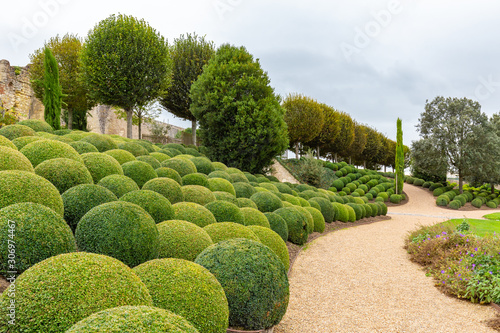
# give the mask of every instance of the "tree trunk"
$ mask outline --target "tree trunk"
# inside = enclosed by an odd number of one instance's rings
[[[384,172],[387,172],[387,168],[384,164]]]
[[[460,194],[463,194],[463,179],[462,172],[463,171],[459,170],[459,190]]]
[[[195,118],[193,121],[192,119],[192,135],[193,145],[197,145],[196,142],[196,134],[197,122]]]
[[[494,194],[495,192],[495,190],[494,183],[492,183],[490,184],[491,188],[491,194]]]
[[[142,117],[139,117],[138,122],[138,139],[142,139]]]
[[[401,194],[399,193],[398,192],[398,185],[397,187],[398,181],[398,175],[399,174],[395,173],[395,186],[396,184],[395,189],[395,194]]]
[[[334,156],[335,162],[335,164],[338,160],[338,157],[336,152]]]
[[[320,147],[318,144],[317,149],[317,159],[320,159]]]
[[[352,165],[352,158],[353,157],[349,156],[349,164]]]
[[[125,109],[127,116],[127,138],[133,139],[132,138],[132,125],[133,111],[131,107]]]
[[[68,121],[67,128],[70,130],[74,129],[73,128],[72,124],[73,122],[73,110],[71,109],[69,109],[67,110],[68,114]]]
[[[295,153],[296,157],[294,158],[299,159],[299,152],[298,154],[299,150],[299,145],[298,142],[295,146]]]
[[[366,169],[366,160],[364,160],[363,163],[363,168]]]

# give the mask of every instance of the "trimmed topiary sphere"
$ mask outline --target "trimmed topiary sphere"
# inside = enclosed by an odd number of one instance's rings
[[[108,255],[121,261],[131,267],[135,266],[152,259],[157,258],[159,245],[158,232],[155,222],[147,212],[139,206],[128,202],[116,201],[103,204],[92,209],[82,217],[76,229],[75,235],[78,247],[82,251]]]
[[[87,153],[81,155],[84,163],[86,167],[89,171],[92,176],[94,183],[98,183],[101,179],[107,176],[115,174],[123,175],[123,171],[122,168],[116,159],[108,155],[99,153]]]
[[[0,129],[0,135],[5,137],[11,141],[17,138],[25,136],[32,136],[36,135],[36,132],[31,128],[24,125],[14,124],[12,125],[8,125],[1,128]]]
[[[395,204],[399,204],[402,200],[402,196],[398,194],[392,194],[390,197],[390,202]]]
[[[151,156],[157,159],[160,163],[168,159],[170,159],[170,156],[166,154],[159,152],[151,152],[150,155]]]
[[[336,218],[335,214],[335,210],[332,205],[332,203],[328,200],[324,198],[316,197],[315,197],[308,200],[313,206],[313,202],[317,203],[324,218],[325,218],[325,222],[329,223],[333,222]]]
[[[258,209],[257,205],[253,201],[248,198],[237,198],[238,205],[240,208],[247,207]]]
[[[269,229],[271,228],[268,220],[266,216],[261,212],[257,209],[245,207],[246,208],[240,208],[240,209],[243,214],[244,218],[245,226],[249,226],[254,225],[265,227]]]
[[[230,181],[227,180],[222,178],[209,178],[208,181],[208,188],[212,191],[223,191],[231,194],[235,196],[236,196],[236,192],[233,186]]]
[[[206,226],[210,224],[217,223],[217,221],[211,211],[204,207],[198,204],[190,202],[180,202],[173,205],[176,220],[184,220],[195,224],[200,227]]]
[[[208,187],[208,176],[202,173],[191,173],[193,174],[189,174],[182,177],[182,184],[185,185],[197,185],[201,186]]]
[[[141,333],[145,332],[156,333],[168,333],[172,332],[185,333],[200,333],[186,319],[169,311],[155,307],[145,306],[122,306],[100,311],[80,321],[64,333],[90,333],[113,332]]]
[[[140,189],[149,181],[158,177],[153,167],[149,164],[145,162],[139,161],[132,161],[125,163],[121,166],[125,176],[129,177],[135,181]]]
[[[149,190],[154,191],[162,195],[166,198],[173,204],[184,201],[184,197],[181,186],[173,179],[161,177],[162,178],[156,178],[152,179],[145,183],[142,187],[143,190]]]
[[[6,147],[17,150],[18,149],[19,149],[16,144],[14,144],[15,139],[12,141],[6,138],[5,136],[1,135],[0,136],[0,147]],[[34,138],[32,137],[26,137],[29,138]],[[32,140],[35,141],[37,140]],[[31,142],[30,140],[29,142]]]
[[[110,137],[105,135],[95,133],[91,133],[93,134],[88,135],[79,141],[82,141],[87,142],[95,146],[99,151],[99,152],[103,152],[114,149],[118,149],[118,147],[114,140]]]
[[[0,210],[0,272],[7,277],[7,271],[17,271],[19,274],[35,264],[50,257],[64,253],[75,252],[77,251],[75,239],[71,230],[61,216],[55,213],[52,209],[37,203],[26,202],[11,205]],[[15,245],[15,264],[11,267],[9,263],[9,243]],[[15,244],[12,241],[15,240]]]
[[[236,223],[230,222],[222,222],[209,225],[203,228],[208,234],[214,243],[217,243],[226,240],[236,238],[243,238],[250,239],[256,241],[260,241],[256,234],[248,228],[242,225]]]
[[[91,144],[87,142],[79,141],[75,141],[77,142],[73,142],[67,143],[72,147],[80,154],[90,153],[94,152],[98,152],[97,148]]]
[[[82,158],[78,152],[74,148],[67,144],[62,142],[51,140],[39,140],[28,144],[21,149],[21,153],[24,154],[30,161],[34,168],[35,167],[42,162],[48,160],[56,158],[66,158],[74,160],[79,162],[83,162]]]
[[[300,203],[299,197],[296,197],[292,195],[284,193],[282,196],[283,200],[287,201],[297,206],[301,206],[301,201]]]
[[[122,175],[114,174],[116,175],[110,175],[103,178],[99,181],[98,185],[106,188],[115,194],[117,198],[121,197],[125,194],[134,191],[139,190],[137,183],[132,179],[126,176]]]
[[[17,125],[23,125],[29,127],[35,131],[36,132],[42,132],[53,133],[54,131],[52,127],[46,122],[42,120],[36,119],[27,119],[17,123]]]
[[[34,169],[29,159],[27,158],[14,147],[14,149],[10,148],[6,146],[0,146],[0,171],[7,170],[17,170],[30,172],[34,172]]]
[[[240,182],[249,183],[248,179],[246,177],[243,173],[232,173],[230,174],[231,182],[235,183],[236,182]]]
[[[112,192],[105,188],[97,185],[89,184],[83,184],[71,188],[61,195],[64,205],[64,219],[70,227],[73,232],[75,231],[78,223],[83,216],[90,210],[95,207],[108,202],[116,201],[117,197]]]
[[[316,232],[323,233],[325,228],[325,220],[322,214],[321,215],[321,211],[313,207],[304,207],[311,215],[313,218],[314,227],[313,231]]]
[[[215,195],[210,190],[205,187],[196,185],[187,185],[181,187],[182,192],[184,197],[184,201],[189,202],[193,202],[204,206],[206,204],[213,201],[217,200]]]
[[[136,157],[146,155],[150,154],[149,153],[144,147],[137,143],[133,142],[124,142],[118,144],[118,149],[126,150],[132,154]]]
[[[53,159],[47,160],[39,164],[35,169],[36,174],[48,180],[58,189],[61,194],[73,187],[82,184],[93,184],[93,179],[90,173],[83,163],[74,160],[62,158]]]
[[[208,158],[204,157],[195,157],[190,159],[195,165],[198,172],[201,173],[208,175],[215,170],[214,166],[213,166],[211,161]]]
[[[235,190],[236,197],[239,198],[249,198],[254,194],[257,192],[253,186],[248,183],[242,182],[237,182],[232,184]]]
[[[288,229],[288,240],[293,243],[298,245],[302,245],[306,243],[309,234],[307,230],[308,227],[306,218],[294,207],[284,207],[279,209],[274,212],[280,216],[286,221]]]
[[[201,265],[186,260],[170,258],[171,259],[157,259],[138,266],[134,270],[148,288],[152,297],[154,306],[168,310],[187,319],[201,333],[225,333],[228,327],[229,311],[227,299],[224,290],[213,274]]]
[[[283,207],[283,203],[279,197],[274,194],[270,192],[257,192],[250,197],[251,200],[255,202],[259,210],[264,213],[269,212],[273,212],[278,209]]]
[[[206,208],[211,211],[214,216],[218,222],[232,222],[244,225],[244,217],[239,207],[232,203],[226,201],[216,200],[205,205],[205,209]]]
[[[105,154],[106,154],[116,159],[120,165],[121,165],[128,162],[134,161],[137,159],[136,158],[133,154],[128,151],[121,149],[113,149],[105,152]]]
[[[288,271],[290,261],[288,249],[285,242],[277,233],[270,229],[265,227],[253,225],[247,227],[251,230],[256,234],[259,239],[261,243],[269,247],[280,259],[284,265],[286,270]]]
[[[215,170],[217,170],[224,171],[228,169],[228,168],[224,163],[220,162],[212,162],[213,167],[214,165]]]
[[[271,229],[277,233],[283,240],[285,243],[288,239],[288,227],[286,222],[280,215],[270,212],[266,212],[268,213],[264,213],[269,222]]]
[[[174,211],[172,206],[169,200],[162,195],[156,192],[148,190],[139,190],[130,192],[123,195],[119,200],[122,201],[130,202],[139,206],[149,213],[155,222],[155,223],[159,223],[164,221],[169,220],[174,218]]]
[[[231,177],[227,172],[221,170],[217,170],[212,172],[208,175],[210,179],[211,178],[221,178],[226,180],[230,182],[232,182],[232,178]]]
[[[212,240],[206,231],[202,228],[190,222],[181,220],[169,220],[156,225],[159,232],[159,258],[176,258],[194,261],[196,258],[204,249],[213,244]]]
[[[307,230],[308,234],[311,234],[314,230],[314,220],[312,216],[306,209],[301,206],[292,206],[296,209],[303,215],[306,220],[307,226]]]
[[[47,180],[42,177],[30,172],[15,170],[7,170],[5,171],[0,171],[0,209],[16,203],[28,202],[39,203],[50,208],[62,217],[64,210],[62,200],[59,192],[55,186]]]
[[[335,218],[337,221],[344,222],[348,222],[349,218],[349,212],[344,204],[338,203],[332,203],[333,208],[334,206],[335,214]]]
[[[285,267],[277,255],[268,247],[258,242],[246,239],[232,239],[212,245],[199,255],[195,262],[207,268],[217,279],[224,289],[229,305],[229,325],[233,327],[241,327],[245,329],[256,330],[269,328],[279,323],[286,312],[289,298],[289,285]]]
[[[178,184],[183,185],[182,181],[182,177],[180,176],[178,172],[173,169],[164,167],[162,167],[155,170],[157,173],[158,177],[165,178],[170,178],[176,181]]]
[[[0,135],[0,146],[6,146],[13,149],[20,150],[26,145],[30,143],[35,141],[44,140],[44,138],[37,136],[30,136],[20,137],[15,139],[11,141]],[[7,144],[4,142],[10,143],[12,144]]]
[[[168,143],[164,145],[165,150],[166,149],[174,149],[178,150],[182,154],[186,154],[186,152],[185,148],[182,144],[172,143]]]
[[[216,192],[212,192],[216,199],[217,200],[226,201],[232,203],[237,206],[238,206],[238,202],[236,197],[233,195],[227,192],[219,191],[214,191]]]
[[[138,155],[137,160],[145,162],[149,164],[154,168],[152,169],[157,169],[161,167],[161,165],[159,161],[155,158],[153,156],[147,155],[142,155],[144,156],[139,156]]]
[[[6,320],[0,321],[0,332],[64,332],[74,324],[94,313],[106,309],[124,305],[152,305],[152,299],[145,285],[133,271],[118,260],[106,256],[89,253],[78,252],[58,255],[47,259],[33,266],[18,277],[15,284],[10,286],[0,297],[0,313],[3,318],[7,316],[10,290],[15,288],[16,315],[15,320],[15,325],[8,325]]]
[[[197,171],[196,167],[194,163],[187,159],[181,158],[173,158],[166,160],[161,163],[161,166],[173,169],[177,171],[181,177],[191,173],[196,173]]]

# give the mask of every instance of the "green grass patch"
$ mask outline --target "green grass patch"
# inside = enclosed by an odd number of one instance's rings
[[[479,236],[483,237],[487,235],[492,235],[495,233],[500,234],[500,221],[498,220],[471,219],[465,219],[467,222],[470,226],[470,232]],[[442,223],[445,224],[450,224],[454,229],[458,225],[462,223],[464,219],[453,219]],[[494,214],[489,214],[492,215]]]
[[[483,217],[490,220],[500,220],[500,212],[496,213],[493,213],[485,215]]]

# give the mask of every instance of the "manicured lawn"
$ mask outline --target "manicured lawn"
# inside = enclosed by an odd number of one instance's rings
[[[495,233],[500,234],[500,220],[495,220],[473,219],[466,219],[471,227],[471,232],[480,236],[484,236],[487,234],[491,234]],[[462,223],[464,219],[452,219],[443,223],[448,223],[452,224],[456,226]],[[494,215],[493,213],[489,215]],[[499,216],[500,219],[500,215]]]
[[[493,213],[491,214],[490,214],[483,216],[484,218],[492,220],[500,220],[500,213]]]

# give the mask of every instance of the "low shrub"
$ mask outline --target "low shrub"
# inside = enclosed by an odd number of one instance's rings
[[[249,183],[248,179],[247,178],[244,174],[240,173],[232,173],[231,175],[230,173],[231,182],[233,183],[238,182]]]
[[[191,173],[193,174],[189,174],[182,177],[182,184],[185,185],[197,185],[205,187],[208,187],[209,182],[208,181],[208,176],[202,173]]]
[[[334,221],[335,219],[335,211],[330,201],[324,198],[315,197],[308,200],[311,204],[311,206],[313,202],[317,203],[322,214],[325,220],[325,222],[330,223]]]
[[[17,170],[30,172],[34,172],[34,169],[29,159],[27,158],[14,147],[14,149],[10,148],[6,146],[0,146],[0,171],[9,170]]]
[[[134,268],[134,272],[138,275],[148,288],[152,297],[154,306],[170,311],[185,318],[201,333],[224,333],[228,327],[229,313],[228,302],[223,288],[214,275],[201,265],[186,260],[170,258],[172,259],[159,259],[148,262]]]
[[[238,206],[238,207],[242,208],[244,207],[248,207],[258,209],[257,205],[253,201],[248,198],[237,198]]]
[[[96,147],[89,143],[81,141],[75,141],[77,142],[73,142],[67,143],[76,150],[80,155],[83,154],[87,153],[98,152],[98,150]]]
[[[475,199],[471,201],[471,205],[477,208],[481,208],[481,206],[485,203],[484,200],[479,197],[475,198]]]
[[[265,227],[270,229],[270,225],[268,220],[264,213],[260,212],[258,209],[245,207],[246,208],[239,208],[242,213],[244,217],[244,225],[247,226],[255,225]]]
[[[219,223],[211,224],[203,228],[208,234],[214,243],[217,243],[222,241],[231,239],[236,238],[241,238],[250,239],[255,241],[260,242],[260,241],[256,234],[250,229],[243,225],[237,223],[231,222],[221,222]]]
[[[181,152],[181,154],[186,154],[186,152],[185,147],[181,144],[172,143],[168,143],[164,145],[165,150],[166,149],[175,149]]]
[[[187,159],[179,158],[173,158],[166,160],[161,163],[161,166],[173,169],[177,171],[181,177],[182,177],[188,174],[194,173],[198,172],[197,171],[195,164],[191,161]]]
[[[126,305],[152,305],[152,299],[146,287],[132,270],[119,261],[110,257],[91,253],[77,252],[78,253],[61,254],[47,259],[33,266],[18,277],[15,283],[0,296],[0,311],[1,317],[7,317],[10,291],[15,289],[16,305],[15,332],[64,332],[73,325],[94,313],[114,307]],[[0,331],[5,332],[12,331],[12,326],[8,324],[6,320],[1,320],[0,325]]]
[[[25,202],[11,205],[0,210],[0,272],[7,277],[7,271],[13,271],[9,264],[9,250],[12,246],[11,244],[15,245],[15,270],[20,274],[33,265],[48,258],[59,254],[73,252],[77,252],[75,239],[71,230],[62,217],[49,208],[37,203]],[[12,233],[15,233],[15,244],[12,242]]]
[[[185,318],[177,315],[169,311],[155,307],[143,306],[121,306],[100,311],[80,321],[67,330],[66,333],[88,333],[117,332],[140,333],[144,332],[157,333],[179,332],[186,333],[200,333]]]
[[[155,178],[146,182],[142,187],[143,190],[149,190],[154,191],[162,195],[166,198],[173,204],[184,201],[184,195],[181,187],[175,180],[168,178]]]
[[[32,142],[40,140],[44,140],[44,138],[37,136],[25,136],[17,138],[11,141],[6,138],[5,137],[0,135],[0,146],[7,147],[20,151],[24,146]]]
[[[73,187],[82,184],[93,184],[93,177],[83,163],[74,160],[62,158],[53,159],[47,160],[39,164],[35,169],[36,174],[48,180],[58,189],[61,194]]]
[[[277,183],[273,183],[273,184],[279,191],[280,192],[284,194],[288,194],[293,195],[292,189],[286,184],[285,183],[275,182]]]
[[[159,232],[159,258],[176,258],[194,261],[196,258],[204,249],[213,244],[212,240],[206,231],[202,228],[191,222],[180,220],[171,220],[156,224]]]
[[[212,172],[208,175],[210,179],[211,178],[221,178],[226,180],[230,182],[232,182],[232,178],[231,177],[227,172],[219,170],[216,170]]]
[[[252,225],[247,227],[254,232],[258,237],[260,242],[268,247],[279,257],[288,272],[290,259],[288,249],[285,242],[277,233],[270,229],[262,226]]]
[[[219,222],[232,222],[244,225],[245,221],[244,216],[239,207],[232,203],[226,201],[216,200],[205,205],[205,209],[206,208],[211,211],[218,223]]]
[[[288,226],[286,221],[279,215],[271,212],[266,212],[268,213],[264,213],[269,222],[271,229],[277,233],[283,240],[285,243],[288,239]]]
[[[182,180],[182,178],[178,172],[173,169],[165,167],[161,167],[155,170],[158,176],[158,177],[165,178],[170,178],[176,181],[179,185],[183,185]]]
[[[29,127],[35,131],[36,132],[42,132],[53,133],[54,131],[51,125],[50,125],[46,122],[42,120],[36,119],[27,119],[17,123],[17,125],[23,125]]]
[[[232,184],[237,198],[249,198],[254,194],[257,192],[253,186],[248,183],[242,182],[237,182]]]
[[[335,211],[335,220],[343,222],[348,222],[349,220],[349,212],[344,204],[337,203],[333,203],[330,205],[332,205]]]
[[[449,203],[449,207],[453,209],[460,209],[458,208],[462,207],[462,205],[460,201],[458,200],[454,200]]]
[[[282,199],[285,201],[287,201],[297,206],[301,206],[301,201],[300,203],[299,197],[296,197],[290,194],[282,193]]]
[[[390,202],[395,204],[399,204],[402,200],[402,196],[398,194],[394,194],[390,196]]]
[[[120,165],[121,165],[128,162],[134,161],[137,159],[136,158],[133,154],[126,150],[120,149],[114,149],[104,152],[104,153],[116,159]]]
[[[487,207],[490,208],[496,209],[498,206],[498,205],[495,201],[491,200],[493,201],[488,201],[486,204]]]
[[[314,232],[314,220],[312,216],[309,212],[308,210],[301,206],[292,206],[296,209],[301,213],[306,220],[307,226],[307,230],[308,234],[310,234]]]
[[[74,160],[78,162],[83,162],[81,156],[74,148],[67,144],[62,142],[51,140],[39,140],[28,144],[22,148],[20,152],[28,158],[33,166],[35,167],[42,162],[50,159],[59,158],[66,158]]]
[[[123,171],[124,175],[134,180],[141,189],[147,182],[158,177],[153,167],[149,164],[145,162],[136,160],[138,161],[133,161],[125,163],[121,166]]]
[[[119,201],[124,201],[132,203],[137,205],[141,207],[150,214],[153,219],[157,224],[164,221],[174,219],[174,211],[172,206],[169,200],[162,195],[156,192],[148,190],[138,190],[136,191],[128,192],[121,197]]]
[[[134,191],[139,190],[137,183],[132,179],[128,177],[123,175],[113,174],[103,178],[99,181],[98,185],[104,187],[109,190],[115,194],[117,198],[121,197],[125,194]]]
[[[257,192],[249,198],[254,201],[260,211],[264,213],[269,212],[273,212],[279,208],[283,207],[283,202],[274,194],[270,192]]]
[[[306,218],[294,207],[284,207],[279,209],[274,212],[280,216],[286,221],[288,230],[288,240],[293,243],[298,245],[302,245],[306,243],[309,234],[307,229],[308,227]]]
[[[217,279],[224,289],[229,305],[229,325],[233,327],[241,327],[248,330],[256,330],[269,328],[279,323],[286,312],[289,298],[289,285],[285,267],[276,254],[268,247],[258,242],[246,239],[231,239],[211,246],[202,252],[198,257],[195,262],[207,268]],[[248,295],[252,295],[251,299]]]
[[[208,181],[208,188],[212,191],[222,191],[227,192],[235,196],[236,196],[236,192],[231,182],[225,179],[219,178],[209,178]]]
[[[439,206],[446,206],[448,205],[450,201],[449,197],[442,195],[440,195],[436,200],[436,204]]]
[[[107,176],[112,175],[123,175],[123,170],[121,166],[116,159],[108,155],[99,153],[87,153],[81,155],[84,163],[86,167],[89,171],[92,176],[94,183],[99,183],[100,180]]]
[[[212,192],[216,199],[216,200],[225,201],[229,202],[237,206],[238,206],[238,202],[236,197],[233,195],[227,192],[219,191],[215,191],[213,192]]]
[[[52,209],[62,217],[64,212],[63,203],[60,194],[56,187],[46,179],[31,172],[15,170],[7,170],[3,171],[0,171],[0,209],[16,203],[28,202],[39,203]]]
[[[13,124],[14,125],[9,125],[1,127],[0,130],[0,136],[3,136],[12,141],[13,140],[20,137],[28,136],[32,136],[36,135],[36,132],[31,128],[25,125]]]
[[[170,158],[170,156],[166,154],[159,152],[151,152],[149,155],[153,157],[161,163],[162,162]]]
[[[99,151],[99,152],[103,152],[114,149],[118,149],[118,147],[114,140],[110,137],[109,136],[95,133],[86,136],[82,139],[79,141],[87,142],[95,146]]]
[[[182,192],[184,197],[183,201],[189,202],[193,202],[199,204],[203,206],[210,202],[217,200],[216,196],[210,190],[205,187],[196,185],[186,185],[181,187]]]
[[[176,220],[184,220],[195,224],[201,227],[214,223],[218,223],[211,211],[204,207],[198,204],[189,202],[180,202],[173,205]]]
[[[124,150],[130,152],[133,156],[137,157],[140,156],[147,155],[150,153],[144,147],[139,144],[135,142],[123,142],[118,144],[118,149]]]
[[[128,202],[116,201],[103,204],[92,209],[84,215],[78,224],[75,234],[78,247],[81,251],[95,253],[104,254],[120,260],[128,266],[133,267],[152,259],[157,258],[159,246],[158,231],[155,222],[149,214],[142,208],[137,205]]]

